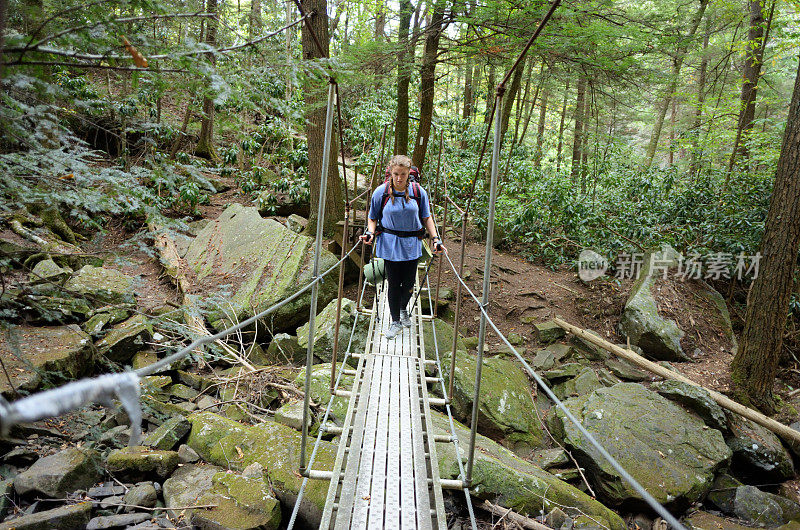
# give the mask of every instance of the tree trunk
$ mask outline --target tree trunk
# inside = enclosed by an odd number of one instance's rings
[[[312,79],[308,81],[303,91],[305,106],[306,134],[308,149],[308,175],[310,187],[310,215],[305,235],[316,235],[317,213],[320,195],[320,184],[325,133],[326,108],[328,85]],[[326,0],[304,0],[301,5],[306,13],[317,13],[308,20],[323,49],[318,49],[306,25],[302,29],[302,43],[303,57],[306,61],[329,57],[329,40],[327,6]],[[337,224],[344,216],[344,206],[342,185],[337,166],[338,144],[336,137],[332,135],[331,144],[326,198],[324,232],[325,236],[331,237],[335,235]]]
[[[472,58],[468,56],[465,68],[464,93],[464,98],[462,118],[465,120],[467,129],[473,112],[473,73],[474,67]],[[460,149],[467,149],[468,143],[465,134],[461,141]]]
[[[506,87],[506,92],[504,96],[503,107],[501,118],[501,143],[506,135],[513,106],[513,105],[519,91],[524,71],[524,63],[523,66],[516,69],[513,74],[510,86]]]
[[[586,78],[583,73],[579,73],[577,88],[576,103],[574,114],[573,145],[571,175],[573,182],[577,183],[582,173],[581,167],[582,163],[582,149],[583,129],[584,105]]]
[[[487,85],[486,106],[484,114],[484,122],[488,123],[489,120],[492,119],[492,110],[495,98],[496,80],[495,82],[496,73],[495,66],[489,62],[489,68],[487,80]]]
[[[400,20],[398,36],[398,64],[397,69],[398,73],[397,92],[397,114],[395,126],[395,137],[394,154],[407,154],[408,150],[409,118],[409,105],[408,92],[410,80],[410,62],[408,58],[409,52],[409,31],[413,7],[410,0],[400,0]]]
[[[558,141],[557,146],[556,169],[556,174],[559,174],[562,161],[563,140],[565,124],[565,120],[567,111],[567,104],[569,92],[570,79],[567,77],[565,88],[559,127]]]
[[[251,8],[249,18],[250,38],[252,39],[260,35],[262,27],[261,8],[261,0],[251,0]]]
[[[690,43],[693,39],[699,25],[702,19],[709,0],[700,0],[700,5],[691,23],[690,29],[686,37],[678,47],[674,60],[670,81],[661,99],[661,103],[657,111],[656,121],[647,151],[646,155],[645,168],[649,168],[652,164],[658,144],[669,103],[676,90],[682,64],[687,52]]]
[[[218,160],[214,144],[214,104],[212,99],[206,94],[203,100],[203,115],[201,121],[201,128],[198,143],[195,152],[195,156],[206,158],[214,161]],[[204,42],[213,48],[216,44],[216,40],[218,16],[217,0],[207,0],[206,11],[214,14],[214,18],[208,18],[206,26],[205,38]],[[209,54],[208,57],[212,65],[215,65],[216,60],[214,54]],[[210,90],[209,86],[206,90]]]
[[[527,73],[525,86],[522,94],[518,101],[517,114],[515,124],[514,141],[515,145],[518,140],[520,144],[524,143],[524,132],[522,137],[520,140],[519,128],[521,123],[525,116],[529,116],[533,106],[528,100],[529,96],[532,74],[534,67],[534,61],[531,60],[526,61],[527,67]]]
[[[536,148],[534,160],[534,165],[537,170],[540,170],[543,156],[543,146],[545,130],[546,116],[548,101],[548,91],[545,89],[542,94],[540,106],[540,112],[538,124],[536,143]]]
[[[384,40],[386,36],[385,32],[386,16],[386,11],[385,6],[383,1],[379,1],[377,4],[377,10],[375,18],[374,33],[374,41],[380,41]]]
[[[761,246],[762,255],[758,277],[753,282],[749,296],[744,328],[738,351],[731,365],[732,375],[736,397],[748,405],[755,406],[767,414],[774,413],[773,386],[781,351],[800,240],[800,64],[798,70],[776,173],[775,181]]]
[[[764,33],[764,21],[763,12],[760,0],[750,0],[749,6],[750,23],[748,33],[748,38],[745,48],[745,59],[742,71],[744,81],[741,92],[741,104],[735,143],[731,156],[728,171],[732,170],[738,155],[745,160],[749,157],[746,138],[752,129],[755,112],[758,80],[759,80],[766,40]],[[772,20],[772,13],[774,13],[775,1],[773,0],[772,10],[767,27]]]
[[[707,52],[709,44],[711,25],[707,19],[706,23],[703,44],[703,50],[699,72],[697,90],[697,105],[695,109],[695,116],[692,128],[692,144],[690,158],[689,173],[691,178],[694,179],[699,171],[700,159],[700,141],[702,121],[703,109],[705,97],[705,88],[708,64]]]
[[[676,122],[677,102],[677,98],[672,96],[671,101],[670,126],[669,144],[668,165],[671,166],[674,164],[675,147],[675,126]]]
[[[420,118],[416,141],[414,147],[412,158],[414,165],[420,168],[424,165],[430,133],[432,121],[434,101],[435,70],[439,48],[439,44],[444,18],[444,12],[445,2],[439,0],[434,7],[430,23],[427,30],[423,60],[420,75]]]
[[[286,64],[287,69],[286,78],[285,100],[287,103],[287,108],[288,110],[288,105],[291,101],[293,92],[293,78],[292,71],[294,62],[292,55],[292,47],[294,31],[294,28],[288,28],[285,32],[285,42]],[[292,2],[287,1],[285,11],[286,24],[290,23],[293,13],[293,7]],[[287,112],[287,123],[289,118]]]

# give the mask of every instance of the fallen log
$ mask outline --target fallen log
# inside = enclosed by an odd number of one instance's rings
[[[512,523],[514,523],[525,529],[536,530],[551,530],[549,527],[536,520],[527,517],[512,511],[511,509],[502,507],[491,503],[491,502],[487,500],[478,506],[501,518],[501,520],[505,519]]]

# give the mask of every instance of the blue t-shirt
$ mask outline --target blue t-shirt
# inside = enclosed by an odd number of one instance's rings
[[[420,222],[419,208],[421,207],[421,218],[431,217],[428,194],[421,186],[417,186],[409,182],[409,200],[405,201],[405,193],[397,193],[393,202],[390,196],[383,209],[381,223],[384,227],[401,231],[415,231],[424,228]],[[416,237],[402,237],[384,232],[378,235],[375,242],[374,256],[393,261],[406,261],[420,258],[422,254],[422,247],[421,240]],[[381,203],[387,184],[383,184],[374,191],[371,199],[369,215],[370,219],[377,220],[380,214]],[[421,196],[419,207],[417,201],[413,198],[414,188],[418,188]]]

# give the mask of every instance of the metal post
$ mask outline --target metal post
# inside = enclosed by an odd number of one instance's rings
[[[335,390],[335,380],[337,357],[339,342],[341,315],[341,309],[343,293],[344,275],[346,261],[340,265],[339,272],[339,278],[334,336],[331,365],[331,372],[330,391],[332,395]],[[341,258],[343,259],[345,255],[345,249],[347,245],[347,236],[349,229],[350,203],[346,203],[341,249]]]
[[[318,207],[314,260],[312,274],[312,279],[316,279],[319,274],[319,266],[322,243],[328,175],[329,168],[332,130],[335,81],[331,78],[329,84],[321,176],[320,181],[320,193]],[[312,369],[316,311],[318,298],[319,281],[312,286],[311,295],[309,325],[309,336],[307,352],[306,373],[304,392],[304,398],[303,419],[299,470],[301,475],[307,476],[306,463],[306,454],[308,431],[309,408],[311,385],[311,373]]]
[[[495,99],[495,118],[494,125],[495,129],[491,167],[489,210],[487,222],[485,258],[482,300],[482,307],[487,308],[489,299],[490,278],[492,259],[494,223],[500,150],[501,136],[502,97],[503,93],[502,85],[498,87]],[[482,364],[487,323],[485,314],[481,312],[477,358],[474,399],[471,420],[471,426],[466,475],[467,486],[471,485],[478,417]]]
[[[439,150],[437,160],[437,176],[436,180],[437,184],[435,191],[437,200],[435,204],[439,204],[439,200],[442,196],[447,197],[447,189],[446,180],[441,174],[441,161],[443,146],[443,139],[444,131],[440,131],[440,135]],[[438,316],[438,307],[440,286],[441,282],[442,266],[441,259],[437,267],[437,277],[434,306],[431,309],[431,314],[434,318]],[[447,214],[448,208],[447,199],[441,201],[444,208],[442,230],[439,236],[443,242],[447,228]],[[440,193],[438,184],[440,180],[443,182],[444,194]]]
[[[459,330],[460,310],[462,299],[462,287],[461,282],[456,282],[455,310],[454,325],[454,330],[451,354],[449,379],[448,384],[448,398],[452,399],[456,360],[456,354]],[[461,217],[462,224],[461,235],[461,250],[458,273],[459,277],[463,277],[463,272],[466,248],[466,229],[468,214],[464,210]]]

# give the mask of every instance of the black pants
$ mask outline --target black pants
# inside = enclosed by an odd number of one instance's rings
[[[404,261],[394,261],[384,260],[388,286],[388,300],[391,318],[394,323],[400,320],[400,311],[407,308],[408,302],[410,301],[414,287],[418,259]]]

